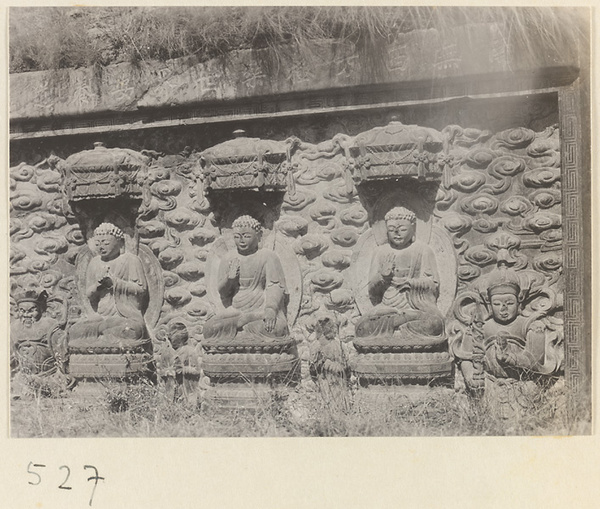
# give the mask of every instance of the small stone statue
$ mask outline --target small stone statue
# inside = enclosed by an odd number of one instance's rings
[[[422,344],[432,340],[444,339],[444,320],[436,305],[439,292],[439,278],[434,254],[430,247],[415,240],[416,226],[416,217],[413,212],[403,207],[395,207],[385,215],[388,243],[375,249],[371,265],[368,285],[369,295],[374,308],[362,317],[356,325],[356,335],[358,342],[366,340],[382,340],[386,342],[398,342],[410,344]]]
[[[335,315],[331,313],[319,313],[316,318],[314,326],[314,336],[313,341],[309,343],[310,356],[309,363],[310,374],[314,379],[320,375],[331,375],[347,379],[349,378],[349,371],[347,359],[348,354],[345,350],[339,337],[339,321]]]
[[[487,291],[487,297],[491,314],[490,318],[484,322],[483,331],[485,354],[484,360],[486,371],[497,376],[504,377],[511,376],[519,379],[519,371],[540,370],[544,364],[545,356],[546,327],[543,322],[535,317],[526,317],[520,314],[520,309],[522,304],[520,283],[516,274],[507,269],[497,271]]]
[[[28,290],[16,296],[19,320],[11,322],[11,368],[15,371],[33,375],[50,375],[57,372],[57,368],[62,367],[64,344],[64,334],[57,320],[43,315],[45,310],[48,296],[46,291]]]
[[[96,346],[127,348],[139,346],[149,341],[143,316],[149,301],[148,286],[144,269],[141,260],[135,254],[124,252],[124,232],[112,223],[101,223],[94,232],[94,240],[99,254],[90,261],[85,275],[86,287],[86,297],[90,302],[93,313],[71,327],[69,334],[69,346],[78,348]]]
[[[222,301],[226,309],[206,322],[203,333],[206,339],[226,342],[237,338],[282,338],[288,336],[288,327],[286,317],[286,308],[287,290],[282,265],[275,251],[259,248],[262,231],[261,223],[250,216],[240,216],[233,223],[234,241],[238,252],[228,253],[220,263],[218,278],[218,290]]]

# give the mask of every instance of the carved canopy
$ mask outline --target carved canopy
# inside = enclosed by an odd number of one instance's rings
[[[93,150],[84,151],[74,154],[67,158],[64,164],[64,193],[67,199],[71,201],[124,197],[129,198],[141,198],[149,158],[133,150],[118,148],[106,148],[103,143],[97,142]]]
[[[444,167],[443,149],[444,145],[442,134],[434,129],[413,125],[407,125],[394,121],[383,127],[378,127],[362,133],[355,138],[354,142],[348,149],[347,155],[352,162],[351,169],[354,180],[357,184],[375,180],[396,179],[400,177],[407,177],[423,180],[440,180]]]
[[[243,131],[236,131],[236,138],[232,139],[210,148],[201,153],[201,161],[205,190],[258,189],[270,191],[286,191],[290,161],[290,152],[288,146],[282,142],[245,137]]]

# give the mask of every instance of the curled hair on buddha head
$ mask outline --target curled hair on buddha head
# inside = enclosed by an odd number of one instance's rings
[[[413,224],[416,224],[416,217],[415,213],[408,209],[404,207],[394,207],[386,213],[384,218],[386,222],[393,220],[404,220],[409,221]]]
[[[114,224],[106,222],[99,225],[94,231],[94,236],[110,235],[118,239],[123,240],[124,238],[124,232]]]
[[[242,215],[235,219],[232,224],[232,228],[241,228],[248,227],[254,229],[258,233],[262,233],[262,227],[261,223],[250,215]]]

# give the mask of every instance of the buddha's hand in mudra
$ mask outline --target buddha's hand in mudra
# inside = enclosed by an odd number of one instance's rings
[[[240,262],[238,258],[234,258],[230,260],[228,270],[227,276],[229,280],[235,280],[239,278],[240,270]]]
[[[382,260],[380,269],[380,273],[383,279],[388,281],[392,279],[394,274],[395,264],[394,255],[388,255]]]
[[[268,308],[266,309],[265,310],[265,315],[263,320],[264,322],[265,331],[269,333],[273,332],[275,328],[276,320],[276,312],[274,309]]]
[[[106,275],[97,281],[97,288],[98,290],[107,289],[111,289],[113,286],[113,280],[110,275]]]

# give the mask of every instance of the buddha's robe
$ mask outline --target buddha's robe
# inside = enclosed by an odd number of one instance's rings
[[[141,259],[130,253],[125,253],[110,261],[103,261],[99,256],[92,259],[87,267],[86,278],[87,296],[93,310],[92,314],[71,327],[69,338],[69,346],[135,346],[144,342],[147,334],[143,316],[147,306],[149,297],[147,281]],[[113,280],[113,288],[96,289],[97,282],[107,275]]]
[[[423,243],[415,242],[404,249],[394,249],[388,244],[380,246],[374,252],[369,275],[369,294],[374,307],[359,320],[356,327],[356,337],[393,336],[395,331],[402,335],[426,337],[443,335],[443,320],[436,303],[439,291],[439,277],[433,251]],[[391,257],[395,260],[392,280],[386,280],[381,273],[386,260]]]
[[[261,249],[254,253],[246,256],[236,253],[228,253],[221,262],[218,275],[218,288],[225,310],[206,322],[203,332],[205,338],[214,338],[225,341],[235,338],[240,330],[248,336],[283,337],[289,334],[285,314],[285,302],[287,291],[283,269],[277,255],[272,251]],[[266,331],[263,319],[267,308],[276,311],[275,325],[272,331]],[[239,277],[234,280],[228,278],[229,264],[234,257],[239,259]]]

